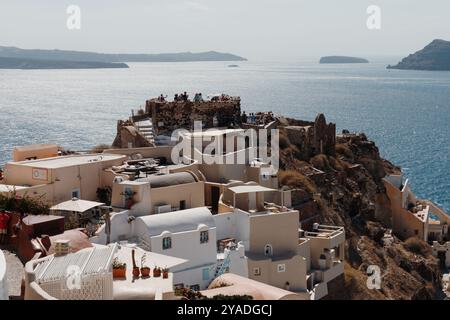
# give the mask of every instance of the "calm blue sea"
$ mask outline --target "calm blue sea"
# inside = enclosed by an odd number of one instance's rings
[[[0,164],[10,159],[13,146],[33,143],[54,142],[67,148],[78,150],[85,150],[98,143],[112,143],[116,129],[116,120],[128,117],[130,110],[139,107],[150,97],[163,93],[171,96],[178,91],[201,92],[205,95],[223,92],[241,96],[244,110],[249,112],[264,110],[312,121],[319,112],[325,113],[328,121],[336,122],[339,130],[363,131],[377,143],[383,156],[402,167],[406,175],[411,178],[414,191],[419,196],[432,199],[450,212],[450,72],[427,72],[386,70],[384,65],[398,61],[394,60],[384,62],[356,65],[320,65],[315,62],[281,63],[266,63],[242,62],[239,68],[228,68],[228,63],[219,62],[197,63],[130,63],[130,69],[77,70],[0,70]]]

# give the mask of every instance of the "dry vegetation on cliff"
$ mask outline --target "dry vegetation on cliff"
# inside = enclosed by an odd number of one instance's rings
[[[313,217],[315,221],[327,224],[344,225],[346,232],[346,256],[345,275],[330,282],[328,299],[432,299],[441,295],[439,262],[431,254],[429,245],[417,239],[408,239],[405,243],[394,236],[391,243],[384,242],[383,237],[390,227],[391,214],[387,195],[382,180],[388,173],[398,173],[400,169],[380,157],[378,147],[363,134],[338,136],[336,143],[336,152],[335,156],[317,155],[306,161],[301,161],[299,146],[292,144],[282,127],[280,133],[280,169],[279,176],[280,184],[295,188],[299,188],[311,193],[311,197],[317,206],[316,212],[306,214],[308,218]],[[381,290],[372,290],[367,287],[366,282],[368,278],[366,271],[369,265],[378,265],[382,273]],[[294,198],[293,203],[302,203],[303,207],[299,207],[301,219],[305,219],[304,202]]]

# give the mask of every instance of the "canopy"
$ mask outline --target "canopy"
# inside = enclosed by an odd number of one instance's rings
[[[50,210],[61,211],[69,211],[82,213],[96,207],[104,205],[104,203],[102,203],[90,201],[73,198],[74,199],[64,202],[60,203],[50,208]]]
[[[268,192],[277,191],[277,190],[265,187],[258,185],[242,185],[240,186],[230,187],[229,190],[234,193],[237,194],[241,194],[257,192]]]

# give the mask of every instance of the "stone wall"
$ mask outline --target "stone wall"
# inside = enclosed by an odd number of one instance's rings
[[[117,123],[117,131],[115,139],[112,145],[115,148],[130,148],[153,147],[154,145],[145,138],[136,128],[131,121],[125,121],[119,120]]]
[[[333,156],[335,154],[336,134],[336,125],[333,123],[327,123],[324,115],[319,113],[314,122],[304,122],[300,125],[296,123],[285,127],[287,135],[290,141],[300,149],[303,159],[307,160],[316,155],[320,154],[324,154]]]
[[[191,131],[194,126],[194,121],[202,121],[203,128],[222,127],[233,127],[240,124],[241,115],[240,98],[236,98],[226,101],[211,101],[199,102],[185,101],[163,102],[149,99],[146,103],[145,113],[151,116],[153,124],[153,129],[156,135],[170,135],[173,130],[183,128]]]

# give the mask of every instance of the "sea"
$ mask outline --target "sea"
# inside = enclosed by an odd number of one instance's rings
[[[266,111],[306,120],[314,120],[318,113],[324,113],[327,121],[336,122],[338,131],[345,129],[355,132],[363,132],[378,145],[382,156],[401,167],[417,196],[430,199],[450,213],[450,72],[389,70],[385,68],[387,64],[395,64],[399,59],[380,59],[367,64],[321,65],[316,61],[278,62],[238,62],[239,67],[228,67],[232,63],[221,62],[159,63],[129,63],[130,69],[54,70],[0,70],[0,164],[10,161],[13,146],[37,143],[56,143],[67,149],[83,151],[102,143],[111,144],[115,136],[117,120],[127,118],[133,110],[145,105],[145,100],[163,94],[171,98],[176,93],[187,91],[192,95],[200,91],[203,95],[223,93],[241,97],[243,110],[248,112]]]

